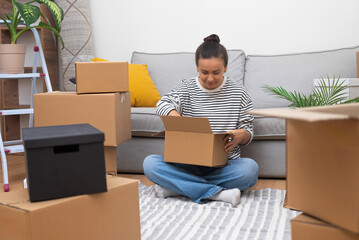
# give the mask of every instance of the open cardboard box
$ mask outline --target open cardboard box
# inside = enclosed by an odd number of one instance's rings
[[[260,109],[251,111],[252,114],[282,118],[286,119],[287,136],[286,141],[287,184],[286,207],[299,210],[355,233],[359,233],[359,114],[359,103],[331,106],[294,109],[279,108],[275,109]]]
[[[300,215],[291,220],[291,230],[292,240],[312,240],[310,239],[317,240],[359,240],[359,234],[355,234],[351,232],[338,228],[332,225],[327,223],[311,217],[305,214],[300,214]]]
[[[129,87],[128,62],[116,62],[104,61],[102,62],[75,62],[76,78],[76,91],[78,94],[85,93],[100,93],[123,92],[129,92]]]
[[[183,117],[169,116],[161,116],[165,129],[165,138],[164,161],[167,162],[187,164],[206,166],[212,167],[217,166],[222,166],[227,165],[228,155],[224,150],[224,139],[225,133],[213,133],[208,119],[206,118]],[[163,134],[163,132],[157,135]]]
[[[75,124],[88,123],[105,133],[105,146],[116,146],[130,139],[131,137],[131,117],[130,96],[129,92],[124,93],[90,94],[83,94],[79,95],[74,92],[50,92],[46,93],[34,94],[34,127]]]
[[[73,197],[33,203],[29,202],[28,194],[26,189],[17,190],[4,193],[0,193],[0,240],[53,240],[76,239],[96,240],[101,239],[140,239],[140,220],[138,190],[138,181],[130,179],[109,176],[107,179],[108,192],[86,195],[82,195]]]

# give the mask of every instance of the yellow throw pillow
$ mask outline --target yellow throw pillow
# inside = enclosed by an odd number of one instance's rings
[[[156,87],[153,82],[149,73],[147,69],[147,65],[133,64],[129,64],[129,90],[131,93],[131,106],[140,107],[156,107],[156,103],[160,100],[161,97]]]
[[[131,97],[131,107],[156,107],[156,103],[160,100],[161,97],[158,91],[151,78],[147,69],[147,65],[133,64],[129,64],[129,89]],[[105,59],[99,58],[92,58],[91,60],[95,62],[98,61],[110,61]]]
[[[110,61],[105,59],[99,58],[93,58],[91,59],[93,62],[102,61]]]

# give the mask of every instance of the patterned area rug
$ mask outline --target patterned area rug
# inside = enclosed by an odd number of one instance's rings
[[[301,213],[282,207],[286,191],[267,188],[257,191],[250,190],[242,193],[240,205],[234,208],[229,204],[215,201],[202,205],[194,203],[189,199],[185,197],[177,197],[164,199],[155,197],[154,186],[148,187],[140,183],[139,188],[140,198],[141,232],[142,240],[148,239],[153,240],[158,239],[163,240],[167,239],[172,240],[184,240],[191,239],[196,240],[203,239],[207,240],[216,239],[224,240],[235,239],[266,239],[270,240],[277,239],[291,239],[290,220]]]

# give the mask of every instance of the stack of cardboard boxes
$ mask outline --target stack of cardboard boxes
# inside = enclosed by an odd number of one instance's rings
[[[114,176],[107,175],[107,192],[83,195],[33,203],[29,201],[29,194],[26,189],[14,190],[7,193],[0,193],[0,239],[10,240],[15,239],[60,239],[140,239],[140,223],[138,181]],[[67,125],[88,123],[104,133],[105,157],[106,171],[115,176],[117,172],[117,155],[116,146],[131,138],[130,95],[128,91],[128,64],[123,62],[98,62],[94,63],[76,63],[77,93],[67,92],[55,92],[38,94],[34,95],[34,127],[46,126]]]
[[[56,92],[36,94],[34,97],[34,127],[88,123],[105,133],[105,153],[106,171],[115,174],[117,173],[117,153],[116,146],[130,139],[131,137],[131,112],[128,73],[128,62],[85,62],[81,63],[76,63],[76,92]]]
[[[358,145],[359,133],[359,103],[331,106],[296,109],[270,109],[254,110],[252,114],[284,118],[286,119],[287,141],[287,192],[285,206],[304,212],[291,221],[292,229],[292,239],[316,239],[334,240],[359,239],[359,149]]]

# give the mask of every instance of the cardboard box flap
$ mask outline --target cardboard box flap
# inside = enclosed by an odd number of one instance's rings
[[[158,132],[151,135],[153,137],[165,137],[165,131],[160,131],[162,132]]]
[[[326,225],[328,225],[319,220],[309,216],[303,213],[299,215],[291,220],[293,222],[301,222],[311,224],[324,225],[322,226]]]
[[[2,205],[13,208],[26,212],[31,211],[35,211],[41,209],[48,208],[46,207],[51,207],[60,203],[64,203],[69,201],[73,201],[74,199],[88,197],[93,197],[99,194],[108,194],[106,193],[85,194],[71,197],[44,201],[36,202],[30,202],[28,193],[27,189],[18,189],[20,190],[15,190],[5,193],[0,193],[0,206]],[[130,184],[138,183],[138,180],[111,176],[106,178],[107,182],[108,189],[112,189]]]
[[[10,205],[19,202],[24,202],[28,201],[29,197],[27,191],[23,191],[22,189],[18,190],[12,190],[6,193],[4,193],[4,192],[0,194],[0,205]]]
[[[318,121],[337,120],[349,119],[353,118],[358,119],[359,117],[359,104],[344,104],[344,105],[317,107],[297,109],[287,108],[279,108],[257,109],[249,112],[254,115],[260,115],[274,117],[290,119],[307,121],[312,122]]]
[[[27,189],[18,189],[20,190],[11,191],[7,193],[4,193],[0,194],[0,205],[2,205],[16,209],[20,211],[26,212],[44,208],[46,207],[50,207],[57,204],[59,202],[63,202],[71,200],[73,198],[77,198],[82,196],[78,196],[70,198],[65,198],[52,200],[33,203],[29,202],[29,197]]]
[[[359,119],[359,103],[352,103],[350,104],[344,104],[328,106],[314,107],[304,108],[298,109],[299,111],[314,112],[318,112],[332,114],[339,114],[346,115],[348,119],[349,118],[352,118]]]
[[[166,131],[174,131],[185,132],[206,133],[212,133],[211,126],[210,126],[208,118],[187,117],[167,116],[161,116]]]

